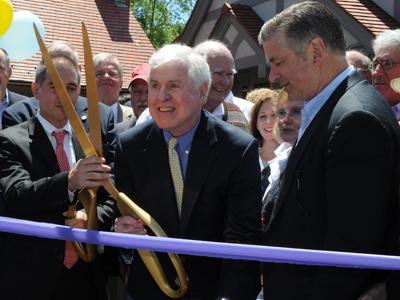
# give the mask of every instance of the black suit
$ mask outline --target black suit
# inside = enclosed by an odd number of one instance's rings
[[[27,99],[27,97],[16,93],[14,93],[8,90],[8,106],[10,106],[22,100]],[[2,115],[2,113],[1,112],[0,115],[0,119]],[[1,190],[0,192],[0,198],[1,196]],[[0,207],[0,213],[1,211],[1,205]]]
[[[169,237],[211,241],[220,241],[255,244],[260,243],[260,210],[261,202],[257,143],[249,134],[217,119],[206,112],[202,112],[201,120],[194,136],[188,160],[187,171],[185,178],[181,219],[179,219],[168,159],[167,147],[162,132],[153,121],[146,122],[121,134],[121,151],[117,151],[116,160],[116,181],[120,191],[124,192],[155,218]],[[204,299],[216,299],[218,295],[225,295],[232,299],[255,299],[259,289],[259,277],[258,262],[233,261],[193,256],[181,256],[185,268],[189,279],[189,289],[187,295]],[[135,300],[146,299],[169,299],[159,290],[138,256],[136,256],[130,269],[128,291]],[[176,275],[163,256],[162,263],[167,270],[167,275],[172,283]]]
[[[361,80],[358,74],[354,74],[342,82],[316,116],[292,151],[288,161],[281,186],[279,198],[272,214],[271,222],[263,236],[265,245],[314,249],[368,253],[394,253],[399,229],[395,224],[398,219],[399,145],[399,128],[392,111],[383,98],[372,86]],[[314,299],[356,299],[380,278],[378,273],[370,270],[348,269],[306,266],[298,266],[287,264],[265,264],[263,272],[264,276],[264,299]]]
[[[2,119],[3,128],[7,128],[23,122],[29,120],[33,116],[35,116],[39,107],[39,102],[35,97],[31,97],[23,100],[9,107],[3,112]]]
[[[55,152],[41,124],[34,117],[27,121],[4,130],[0,134],[0,187],[4,192],[4,216],[58,224],[64,224],[62,213],[67,210],[68,200],[68,172],[60,172],[56,158]],[[63,263],[65,242],[60,240],[51,240],[8,234],[4,240],[4,244],[0,250],[0,271],[1,299],[63,299],[71,298],[70,293],[76,294],[73,299],[101,299],[104,295],[104,288],[106,275],[100,264],[101,258],[90,264],[83,263],[80,259],[72,269],[71,273],[66,272]],[[109,230],[113,219],[114,203],[101,188],[98,193],[98,206],[99,228],[103,230]],[[104,155],[108,164],[113,165],[116,142],[114,129],[106,127],[108,123],[104,121],[102,125]],[[83,156],[83,152],[73,136],[73,142],[77,161]],[[55,295],[55,288],[64,293]]]

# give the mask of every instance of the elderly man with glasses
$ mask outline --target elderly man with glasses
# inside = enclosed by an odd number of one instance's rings
[[[390,85],[390,82],[394,79],[400,77],[400,29],[388,30],[381,33],[375,39],[372,44],[375,56],[373,59],[371,71],[372,78],[372,82],[376,89],[383,95],[385,99],[392,107],[397,119],[400,120],[400,94],[394,91]]]
[[[93,61],[94,65],[99,97],[99,101],[110,107],[113,111],[115,124],[135,118],[132,108],[119,104],[118,101],[123,82],[123,70],[122,65],[119,61],[116,56],[110,53],[99,53],[93,57]]]

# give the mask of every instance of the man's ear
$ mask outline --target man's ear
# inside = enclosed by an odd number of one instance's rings
[[[82,73],[84,69],[84,65],[81,63],[79,63],[78,66],[80,72]]]
[[[209,89],[207,83],[203,83],[200,87],[200,98],[202,99],[203,105],[207,102],[208,91]]]
[[[313,64],[319,64],[325,55],[326,49],[326,47],[324,41],[319,37],[315,37],[310,41],[309,46],[311,51],[312,59]]]
[[[40,87],[38,83],[34,82],[32,82],[31,87],[32,92],[34,97],[37,99],[38,99],[37,95],[38,96],[40,92]]]

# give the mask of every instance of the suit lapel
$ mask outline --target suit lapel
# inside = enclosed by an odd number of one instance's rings
[[[85,157],[85,156],[84,152],[79,143],[79,142],[76,137],[74,133],[73,132],[72,138],[72,142],[75,153],[76,162],[77,161]]]
[[[36,157],[40,158],[45,166],[54,174],[60,172],[58,165],[57,159],[52,145],[45,131],[38,120],[34,117],[29,120],[28,126],[29,134],[32,140],[32,145],[31,143],[32,151],[32,157]]]
[[[360,77],[355,73],[346,79],[337,87],[328,100],[320,110],[304,133],[297,145],[293,149],[289,157],[283,176],[278,199],[271,216],[271,220],[268,225],[270,225],[279,212],[287,198],[293,184],[293,180],[297,180],[297,167],[304,154],[307,150],[307,148],[312,140],[316,135],[316,133],[322,130],[326,130],[333,110],[337,103],[348,89],[360,81]]]
[[[118,110],[117,108],[118,112],[117,115],[117,123],[119,123],[123,121],[124,120],[123,117],[123,112],[122,108],[120,104],[118,104],[117,106]]]
[[[217,155],[213,146],[213,145],[217,140],[215,129],[210,119],[202,111],[201,120],[194,136],[189,157],[186,175],[184,183],[184,189],[181,215],[180,230],[182,236],[188,224],[201,191]]]
[[[155,203],[142,203],[143,208],[161,212],[159,216],[155,215],[153,217],[157,220],[164,220],[163,222],[168,225],[163,229],[171,235],[177,236],[179,229],[179,219],[174,188],[169,166],[167,146],[164,139],[162,130],[157,127],[154,123],[147,136],[141,151],[142,151],[141,159],[139,163],[143,164],[140,169],[144,168],[146,170],[156,176],[151,182],[151,192],[154,196],[147,199],[154,199]],[[148,185],[149,181],[144,181],[142,185]],[[160,207],[164,208],[161,210],[156,210]],[[147,178],[145,175],[142,179]]]
[[[82,97],[78,97],[77,102],[75,106],[75,109],[79,117],[86,132],[89,132],[89,127],[88,129],[89,124],[88,119],[88,110],[87,101],[86,99]],[[85,155],[74,133],[73,132],[72,139],[73,147],[75,152],[76,162],[80,159],[85,157]]]
[[[14,93],[9,91],[8,89],[8,95],[9,105],[11,105],[17,102],[17,100]]]
[[[88,125],[89,127],[88,120],[88,110],[87,101],[86,99],[82,97],[78,97],[77,104],[76,102],[75,109],[87,133],[89,130]]]

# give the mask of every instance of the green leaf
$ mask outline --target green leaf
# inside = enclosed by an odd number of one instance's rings
[[[131,10],[140,24],[155,48],[160,48],[165,44],[173,42],[182,32],[193,8],[195,4],[196,0],[135,0],[131,2]]]

